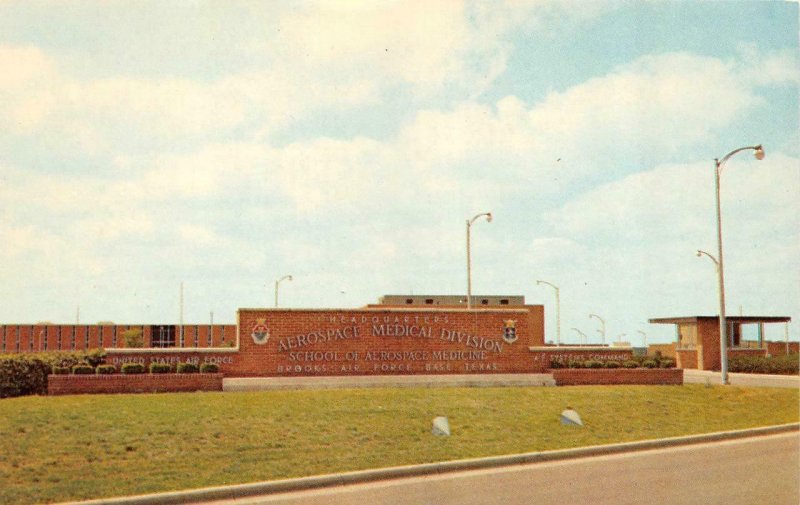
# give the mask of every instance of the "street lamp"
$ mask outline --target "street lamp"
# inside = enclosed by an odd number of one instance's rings
[[[715,193],[717,225],[718,253],[716,260],[718,275],[718,282],[720,309],[719,320],[721,372],[721,376],[722,384],[728,384],[727,330],[725,316],[724,281],[721,205],[720,202],[720,176],[724,163],[732,156],[742,151],[750,150],[754,151],[754,155],[757,160],[762,160],[765,155],[762,145],[761,144],[754,146],[742,147],[734,150],[724,156],[721,160],[715,158]],[[703,254],[703,251],[698,251],[698,255]]]
[[[582,339],[582,343],[585,344],[587,343],[587,335],[580,330],[574,327],[570,329],[578,333]]]
[[[486,216],[487,223],[492,221],[492,216],[491,212],[476,214],[472,219],[466,221],[466,241],[467,263],[468,292],[467,295],[467,310],[471,309],[472,294],[471,293],[471,263],[470,240],[470,232],[471,226],[479,217]]]
[[[286,275],[275,281],[274,305],[276,309],[278,306],[278,295],[279,285],[283,280],[287,280],[292,281],[293,279],[291,275]]]
[[[645,332],[640,330],[638,330],[637,333],[641,335],[643,339],[643,347],[647,348],[647,336]]]
[[[605,321],[599,316],[595,314],[590,314],[589,317],[598,319],[601,325],[601,328],[597,330],[601,334],[602,338],[602,343],[604,346],[605,342]]]
[[[560,291],[559,287],[549,282],[542,280],[537,280],[536,283],[538,285],[543,284],[547,285],[551,287],[555,290],[556,304],[557,333],[556,334],[556,345],[559,346],[560,344],[560,338],[561,334],[560,329]]]

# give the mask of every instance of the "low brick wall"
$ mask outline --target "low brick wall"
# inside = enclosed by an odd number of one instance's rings
[[[632,348],[628,347],[584,346],[541,346],[539,347],[529,347],[531,359],[538,372],[543,372],[551,369],[551,362],[555,361],[561,363],[566,366],[570,361],[583,361],[590,360],[603,362],[612,361],[621,362],[632,359],[633,353]]]
[[[616,384],[645,385],[683,385],[683,369],[628,369],[620,368],[618,369],[553,369],[552,374],[557,386],[574,385],[612,385]]]
[[[184,392],[203,391],[222,391],[222,384],[223,374],[219,373],[175,374],[136,374],[126,375],[122,374],[102,375],[48,375],[48,395],[130,393]]]

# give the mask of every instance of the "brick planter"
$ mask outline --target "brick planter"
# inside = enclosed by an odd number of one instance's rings
[[[126,375],[122,374],[102,375],[48,375],[48,395],[130,393],[184,392],[203,391],[222,391],[222,382],[223,374],[219,373],[203,374],[199,373],[187,374],[134,374]]]
[[[553,369],[552,374],[557,386],[572,385],[613,385],[617,384],[642,385],[683,385],[683,369],[649,369],[645,368],[629,369],[619,368],[617,369]]]

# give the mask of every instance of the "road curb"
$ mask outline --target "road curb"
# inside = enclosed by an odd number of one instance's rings
[[[786,424],[748,429],[597,446],[470,459],[349,472],[344,473],[217,487],[213,487],[182,491],[64,503],[60,505],[166,505],[195,503],[204,501],[240,499],[247,497],[346,485],[392,479],[525,464],[631,452],[651,449],[729,440],[782,433],[800,430],[800,423]]]

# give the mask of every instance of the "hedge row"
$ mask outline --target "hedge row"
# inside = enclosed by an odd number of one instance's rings
[[[105,351],[100,349],[86,351],[72,352],[44,352],[0,355],[0,398],[12,397],[35,394],[47,394],[47,375],[53,373],[55,369],[72,368],[79,365],[85,365],[93,369],[105,361]]]
[[[116,373],[118,369],[113,365],[100,365],[95,368],[85,364],[81,364],[71,368],[65,367],[53,367],[53,374],[94,374],[103,375]],[[147,370],[144,365],[139,363],[124,363],[119,371],[123,374],[142,374],[149,370],[150,374],[163,374],[174,372],[170,364],[153,362],[149,366]],[[179,363],[174,371],[177,373],[215,373],[219,371],[218,365],[210,363],[204,363],[199,366],[189,363]]]
[[[730,358],[729,363],[729,372],[748,373],[773,374],[800,374],[800,354],[790,354],[786,355],[768,357],[760,356],[743,356]]]
[[[605,368],[610,369],[623,368],[627,368],[631,369],[636,368],[674,368],[676,365],[674,359],[662,357],[659,353],[655,356],[649,356],[635,357],[621,362],[612,360],[607,361],[589,360],[571,360],[567,361],[559,360],[552,360],[550,364],[550,369],[577,368],[600,369]]]

